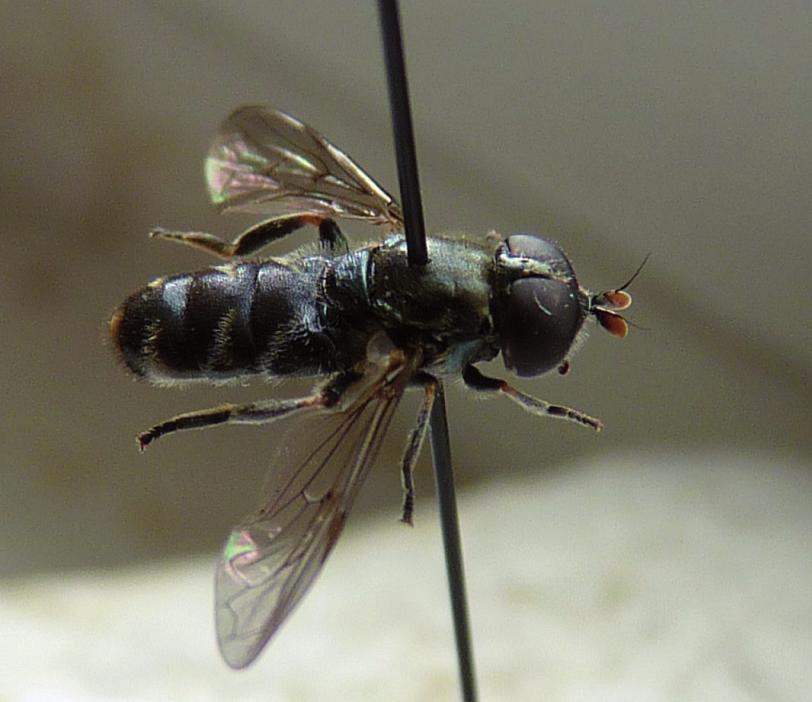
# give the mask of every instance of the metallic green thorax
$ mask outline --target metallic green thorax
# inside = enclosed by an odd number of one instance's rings
[[[430,238],[428,244],[430,263],[423,267],[409,266],[406,254],[406,244],[403,236],[392,236],[370,252],[367,279],[367,289],[372,311],[396,345],[419,345],[423,350],[428,365],[435,366],[435,372],[458,373],[463,365],[495,357],[499,351],[491,310],[491,303],[494,263],[493,249],[464,239]]]

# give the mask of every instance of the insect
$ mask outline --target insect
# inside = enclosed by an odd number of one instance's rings
[[[506,396],[534,414],[562,418],[600,431],[601,422],[579,411],[531,397],[503,380],[485,376],[475,365],[503,354],[505,366],[519,376],[536,376],[556,368],[566,373],[570,355],[590,317],[615,336],[625,337],[629,326],[619,313],[632,303],[625,286],[593,295],[579,285],[569,259],[556,243],[533,234],[515,234],[503,239],[493,234],[484,242],[438,236],[428,239],[429,264],[420,268],[408,266],[400,205],[348,156],[313,129],[285,113],[267,107],[251,106],[237,109],[222,125],[205,161],[210,198],[221,211],[258,213],[268,217],[228,243],[207,233],[154,230],[151,236],[192,246],[226,260],[222,264],[194,272],[159,278],[128,298],[113,314],[109,329],[119,355],[132,373],[153,383],[173,385],[196,381],[219,382],[251,376],[274,378],[309,376],[321,379],[313,393],[307,397],[225,405],[180,415],[156,425],[137,436],[141,449],[168,433],[225,424],[264,424],[297,414],[309,422],[305,442],[281,448],[274,460],[261,507],[242,521],[229,535],[216,570],[216,624],[219,646],[226,663],[237,669],[250,664],[305,594],[337,541],[361,485],[375,459],[399,401],[408,387],[422,388],[423,399],[400,465],[403,490],[402,520],[411,524],[414,504],[413,472],[426,432],[440,377],[459,377],[476,392]],[[307,225],[317,229],[319,245],[276,257],[250,258],[266,246]],[[355,220],[384,227],[386,237],[350,250],[336,221]]]

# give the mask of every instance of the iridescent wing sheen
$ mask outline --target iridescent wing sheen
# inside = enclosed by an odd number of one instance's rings
[[[206,176],[211,199],[220,211],[235,211],[269,215],[311,213],[329,217],[361,220],[402,230],[403,218],[399,204],[348,156],[315,130],[283,112],[265,106],[246,106],[235,110],[222,125],[206,159]]]
[[[243,668],[251,663],[308,590],[338,539],[358,491],[378,452],[400,398],[412,375],[413,365],[404,362],[393,374],[391,368],[379,376],[347,409],[303,418],[308,429],[300,434],[303,424],[296,425],[293,454],[286,456],[280,451],[279,472],[271,474],[267,489],[268,498],[264,507],[250,516],[230,534],[216,569],[215,594],[218,643],[224,659],[233,668]]]

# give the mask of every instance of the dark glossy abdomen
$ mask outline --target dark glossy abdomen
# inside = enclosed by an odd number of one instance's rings
[[[242,262],[159,279],[128,298],[112,317],[110,327],[112,338],[126,365],[135,375],[159,382],[200,380],[217,381],[255,374],[281,375],[322,373],[329,369],[331,340],[322,330],[315,303],[318,277],[323,264],[314,258],[310,263],[290,264],[284,261]]]

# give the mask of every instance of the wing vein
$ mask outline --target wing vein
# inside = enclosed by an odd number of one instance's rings
[[[280,111],[260,106],[248,106],[237,110],[221,125],[218,135],[210,149],[206,163],[207,182],[212,200],[221,211],[251,212],[266,215],[280,215],[310,212],[330,217],[360,220],[397,230],[403,227],[401,208],[386,191],[349,156],[317,131]]]
[[[228,664],[239,669],[249,664],[294,608],[315,579],[340,535],[355,499],[379,451],[400,399],[414,371],[416,361],[398,352],[397,360],[392,360],[371,379],[364,377],[365,384],[350,406],[345,409],[311,415],[319,423],[311,424],[309,445],[296,447],[301,459],[286,457],[288,470],[278,471],[283,488],[267,490],[271,497],[265,506],[242,523],[228,539],[216,571],[217,630],[221,651]]]

